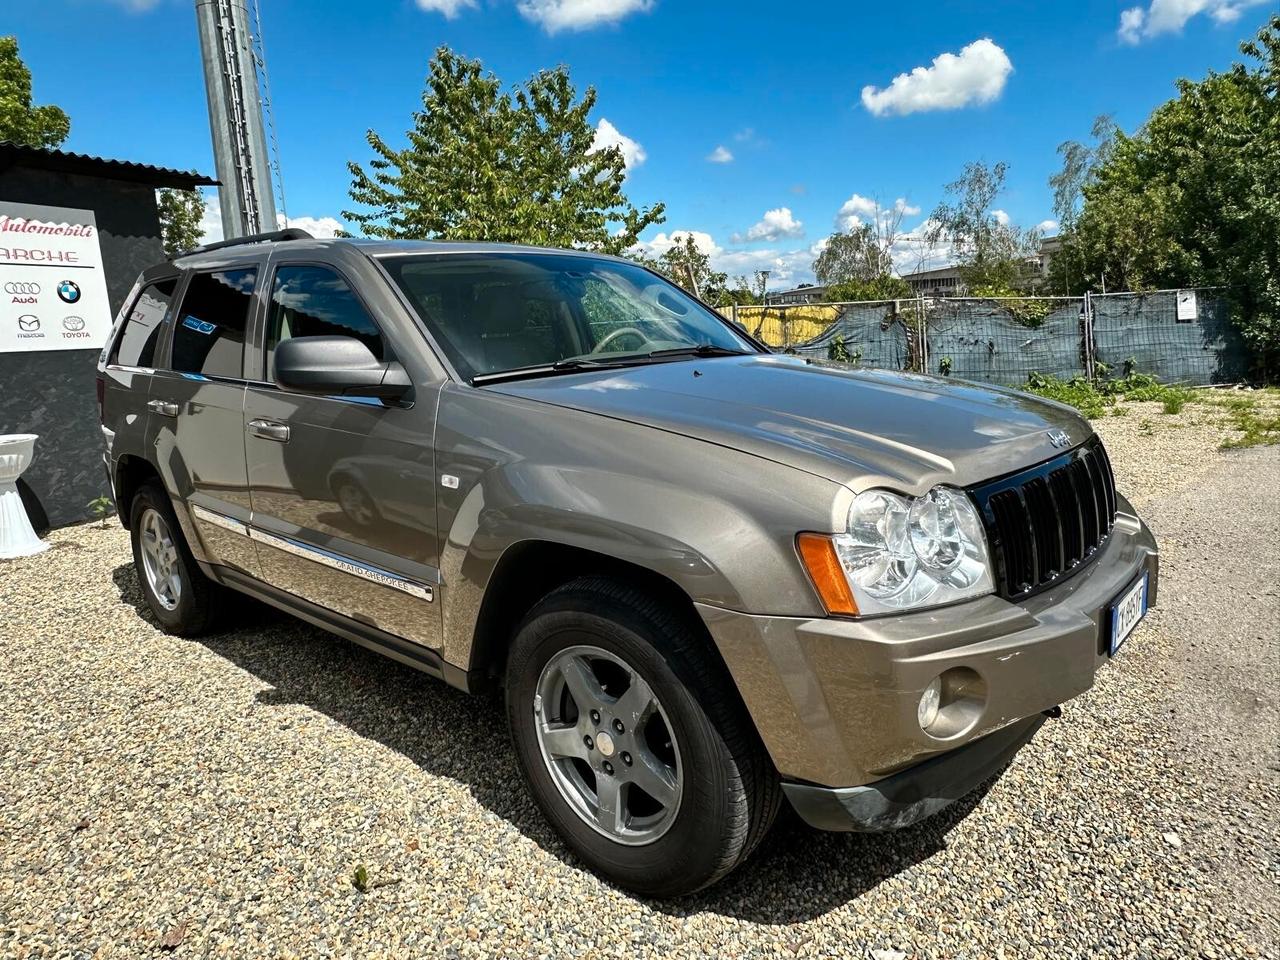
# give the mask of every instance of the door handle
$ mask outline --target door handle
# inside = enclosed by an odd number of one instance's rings
[[[290,435],[290,429],[286,424],[260,419],[254,419],[247,424],[251,434],[257,437],[278,442],[288,442]]]
[[[151,411],[160,415],[173,418],[177,418],[179,411],[179,405],[175,402],[157,399],[154,399],[147,402],[147,408]]]

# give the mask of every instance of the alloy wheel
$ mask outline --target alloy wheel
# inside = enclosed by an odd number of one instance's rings
[[[166,520],[157,510],[148,507],[140,517],[139,541],[144,571],[151,593],[166,610],[175,610],[180,602],[182,589],[178,549]]]
[[[577,645],[557,652],[542,669],[534,701],[537,738],[545,766],[562,797],[582,820],[607,838],[630,846],[655,842],[673,825],[679,810],[683,787],[683,773],[678,746],[667,715],[650,685],[621,657],[595,646]]]

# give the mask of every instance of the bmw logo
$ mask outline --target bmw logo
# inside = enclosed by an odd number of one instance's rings
[[[80,288],[75,282],[68,280],[63,280],[57,286],[56,291],[59,298],[63,301],[69,304],[73,304],[79,301],[81,294]]]

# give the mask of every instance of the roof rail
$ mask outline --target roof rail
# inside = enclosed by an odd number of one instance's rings
[[[290,228],[233,238],[202,245],[179,253],[174,259],[236,246],[255,243],[315,239],[312,235],[302,228]]]

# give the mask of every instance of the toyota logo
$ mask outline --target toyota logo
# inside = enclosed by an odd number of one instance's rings
[[[4,286],[5,293],[15,295],[36,295],[40,293],[40,284],[33,282],[7,282]]]
[[[63,318],[62,323],[63,327],[68,331],[73,332],[79,331],[84,329],[85,323],[84,319],[78,316],[68,316]]]

